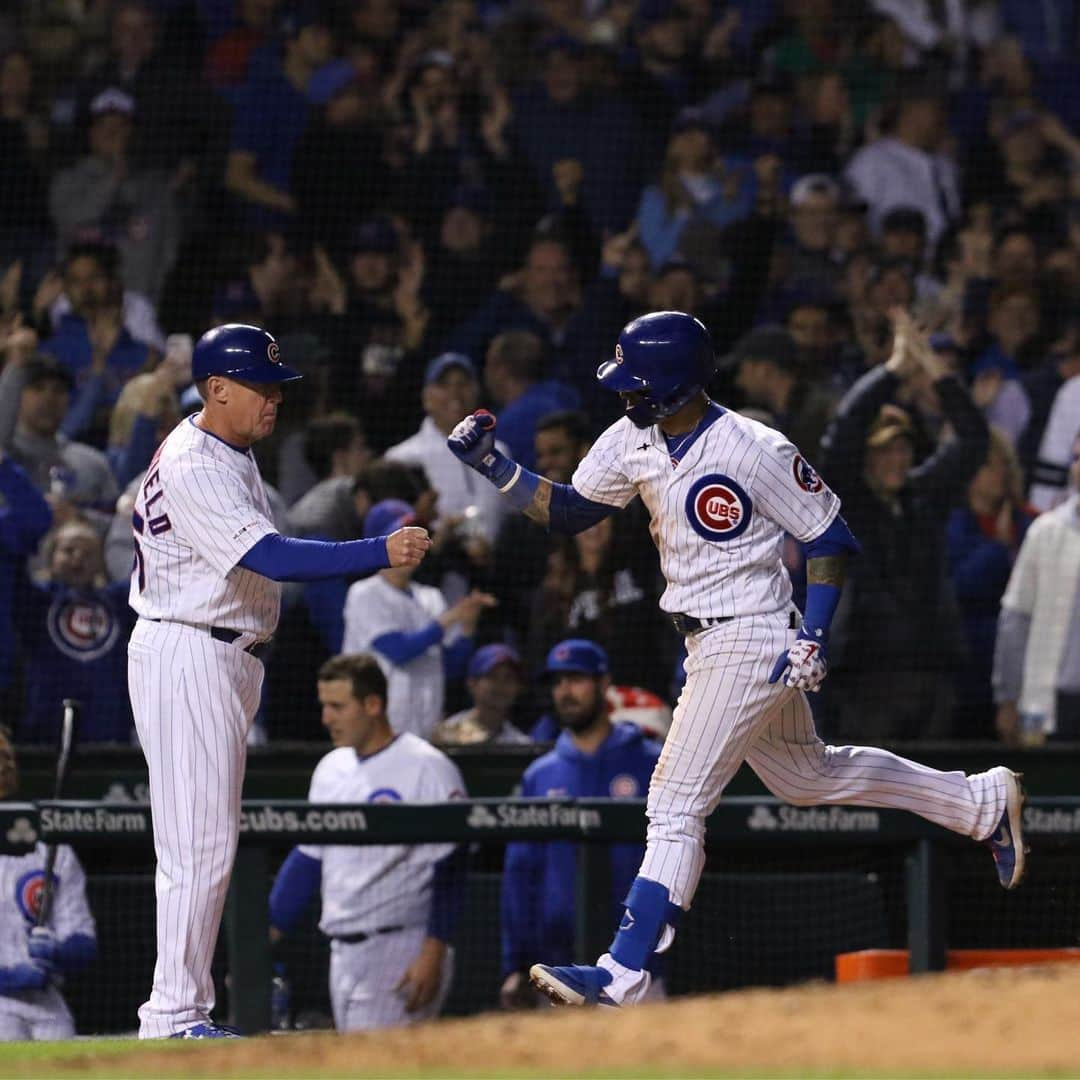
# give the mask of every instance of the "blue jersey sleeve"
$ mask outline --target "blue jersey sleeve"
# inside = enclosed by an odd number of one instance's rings
[[[0,461],[0,548],[8,555],[19,556],[31,554],[52,523],[52,511],[44,497],[34,485],[25,471],[8,457],[2,456]]]
[[[428,936],[447,943],[451,942],[464,901],[467,859],[465,847],[459,847],[435,864],[432,888],[432,902],[427,931]]]
[[[389,567],[385,537],[345,542],[331,542],[293,538],[271,533],[263,537],[247,551],[239,561],[241,567],[276,581],[310,581],[342,576],[358,576]]]
[[[269,900],[271,925],[284,933],[293,927],[310,904],[321,885],[321,862],[305,854],[298,849],[294,849],[288,856],[278,872],[272,887]]]
[[[422,654],[433,645],[441,641],[443,636],[443,627],[434,620],[426,626],[417,631],[393,631],[382,634],[372,640],[371,646],[392,663],[399,666],[406,664]]]

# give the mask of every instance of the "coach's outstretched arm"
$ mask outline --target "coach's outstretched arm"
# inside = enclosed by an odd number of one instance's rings
[[[524,468],[501,453],[495,446],[496,417],[487,410],[478,410],[454,427],[447,441],[450,449],[458,458],[492,482],[515,508],[531,519],[553,531],[572,534],[585,530],[615,511],[615,507],[588,499],[570,485],[554,483]]]
[[[387,536],[347,542],[330,542],[292,538],[273,533],[264,536],[245,553],[238,563],[243,568],[277,581],[311,581],[335,577],[369,574],[385,568],[418,565],[432,544],[425,529],[407,526]]]

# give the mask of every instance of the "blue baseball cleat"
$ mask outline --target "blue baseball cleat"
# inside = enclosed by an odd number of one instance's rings
[[[206,1022],[195,1025],[183,1031],[172,1034],[169,1038],[176,1039],[194,1039],[243,1038],[235,1028],[215,1024],[211,1022]]]
[[[604,992],[604,988],[612,981],[611,973],[599,967],[578,965],[554,966],[535,964],[529,969],[530,981],[535,988],[546,996],[556,1005],[597,1005],[609,1007],[619,1007],[617,1003]]]
[[[1025,848],[1022,833],[1022,813],[1025,800],[1025,793],[1020,781],[1021,774],[1008,771],[1006,778],[1007,791],[1006,808],[995,831],[986,842],[992,853],[1000,883],[1004,889],[1011,890],[1021,883],[1025,869]]]

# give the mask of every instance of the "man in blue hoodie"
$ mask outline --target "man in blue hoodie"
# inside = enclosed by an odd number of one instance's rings
[[[585,639],[569,639],[554,645],[547,658],[546,671],[551,679],[552,712],[561,729],[554,749],[531,764],[523,776],[522,797],[589,797],[644,798],[661,747],[632,723],[611,723],[605,695],[610,683],[608,656],[601,647]],[[530,1002],[527,971],[538,958],[558,957],[550,963],[573,963],[575,922],[576,845],[570,842],[526,842],[507,845],[502,883],[502,951],[503,983],[499,999],[506,1008]],[[610,849],[612,864],[611,908],[616,915],[639,867],[644,850],[641,844],[612,844]],[[662,994],[660,979],[653,979],[652,992]]]

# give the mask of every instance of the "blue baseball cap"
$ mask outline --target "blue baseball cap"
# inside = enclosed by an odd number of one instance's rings
[[[326,105],[340,92],[357,80],[358,74],[355,67],[348,61],[339,59],[328,62],[313,73],[308,84],[308,96],[311,102],[317,105]]]
[[[350,254],[370,253],[395,254],[399,249],[399,237],[392,223],[383,218],[369,218],[355,226],[350,235],[348,247]]]
[[[458,368],[466,372],[471,378],[476,379],[477,375],[475,366],[470,358],[462,353],[446,352],[433,359],[428,365],[425,371],[424,380],[425,385],[438,381],[445,373],[453,368]]]
[[[462,184],[455,187],[448,204],[448,208],[461,207],[481,216],[487,216],[491,214],[492,208],[492,201],[491,196],[487,189],[477,185]]]
[[[472,657],[467,668],[467,678],[472,679],[484,677],[501,664],[511,664],[520,674],[522,670],[522,662],[517,652],[509,646],[499,643],[494,643],[479,648]]]
[[[545,669],[546,673],[571,672],[599,676],[609,673],[609,661],[606,652],[594,642],[584,639],[567,639],[555,645],[548,654]]]
[[[364,534],[367,539],[387,535],[405,526],[413,524],[417,521],[413,507],[405,501],[396,499],[386,499],[377,503],[369,510],[364,519]]]
[[[640,30],[645,30],[657,24],[665,22],[685,19],[685,15],[673,0],[641,0],[634,16],[634,26]]]

